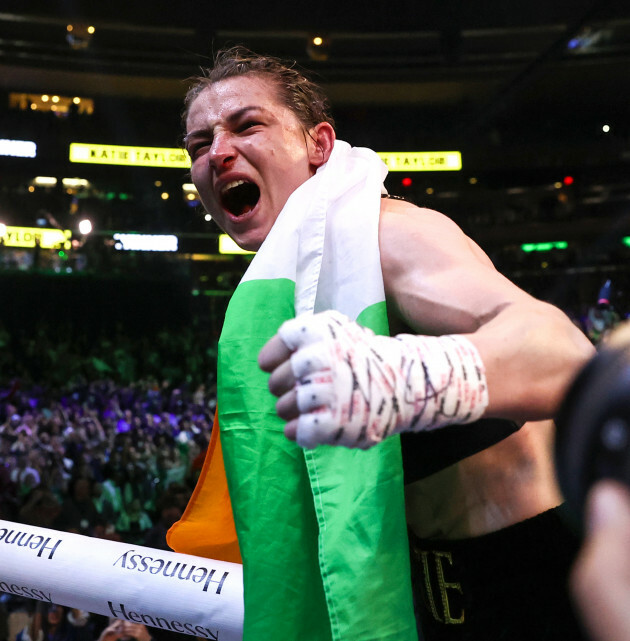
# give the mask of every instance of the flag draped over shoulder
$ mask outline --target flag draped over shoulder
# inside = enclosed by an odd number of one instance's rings
[[[219,345],[219,421],[227,481],[244,569],[244,641],[288,640],[311,641],[416,641],[417,635],[412,606],[400,443],[396,436],[367,451],[325,446],[306,451],[283,437],[284,422],[275,414],[275,399],[267,389],[268,376],[257,367],[258,352],[284,321],[300,313],[335,309],[380,333],[388,333],[378,242],[378,225],[382,185],[387,170],[374,152],[337,141],[329,162],[293,193],[230,300]]]

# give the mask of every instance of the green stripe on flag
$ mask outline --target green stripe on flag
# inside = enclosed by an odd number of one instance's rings
[[[304,505],[312,505],[312,495],[301,448],[286,439],[283,434],[284,422],[275,414],[275,400],[267,388],[268,376],[257,367],[258,352],[283,321],[294,316],[294,282],[286,279],[246,281],[238,286],[229,304],[219,347],[218,381],[221,436],[229,489],[244,567],[244,592],[245,604],[244,641],[307,639],[331,639],[327,613],[317,559],[313,551],[317,549],[317,526],[313,509],[305,510]]]
[[[399,439],[395,437],[366,452],[325,446],[306,452],[283,437],[283,422],[275,413],[275,399],[267,389],[268,375],[260,371],[256,363],[259,350],[285,320],[294,316],[295,283],[288,279],[244,281],[237,287],[229,306],[219,348],[219,408],[226,472],[244,566],[245,616],[243,641],[371,641],[413,641],[417,639],[409,589],[409,558],[404,513],[402,469]],[[378,332],[388,332],[384,301],[366,308],[358,320]]]
[[[371,305],[365,308],[359,315],[356,320],[358,324],[371,329],[377,334],[382,335],[389,335],[389,325],[387,315],[386,303],[383,301]]]

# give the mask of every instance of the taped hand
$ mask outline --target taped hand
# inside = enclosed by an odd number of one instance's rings
[[[469,422],[480,417],[487,404],[487,395],[481,362],[474,346],[462,336],[433,337],[402,335],[393,338],[376,335],[336,311],[328,311],[313,315],[305,314],[286,322],[260,352],[259,363],[262,369],[271,373],[269,388],[279,399],[276,405],[277,414],[287,421],[285,435],[307,449],[320,444],[340,445],[365,449],[375,445],[391,434],[406,430],[432,429],[447,424]]]

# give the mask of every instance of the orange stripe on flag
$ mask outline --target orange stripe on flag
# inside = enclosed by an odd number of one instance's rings
[[[180,520],[173,524],[166,537],[168,545],[175,551],[230,562],[242,563],[233,517],[222,452],[217,411],[215,415],[211,437],[201,473],[189,502]]]

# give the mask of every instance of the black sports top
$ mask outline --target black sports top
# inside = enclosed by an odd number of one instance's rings
[[[503,419],[482,419],[469,424],[447,426],[433,431],[401,434],[404,479],[405,485],[414,482],[437,472],[502,440],[519,429],[519,425],[511,421]]]

